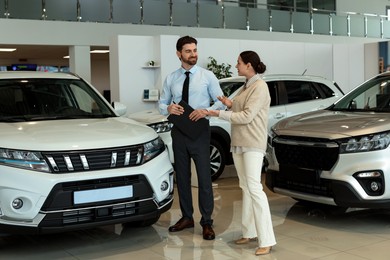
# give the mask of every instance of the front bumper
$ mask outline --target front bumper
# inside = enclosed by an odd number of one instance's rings
[[[172,144],[171,131],[169,131],[167,132],[159,133],[160,138],[162,139],[167,149],[166,149],[168,152],[169,159],[172,164],[174,164],[174,158]]]
[[[308,183],[302,183],[290,181],[286,181],[281,175],[280,172],[268,169],[266,176],[266,186],[272,191],[279,194],[306,201],[309,201],[324,204],[344,207],[367,208],[390,208],[390,199],[382,197],[375,199],[371,197],[368,199],[361,196],[356,190],[356,186],[348,182],[344,181],[319,178],[315,184],[307,182]]]
[[[150,219],[158,219],[159,215],[171,207],[173,200],[173,170],[168,158],[168,153],[164,152],[149,162],[141,166],[106,170],[70,173],[66,174],[51,174],[31,171],[8,167],[0,166],[0,230],[4,232],[17,233],[40,233],[57,232],[111,224],[139,221]],[[87,200],[79,202],[75,201],[75,192],[86,191]],[[131,189],[131,195],[125,196],[115,194],[124,187]],[[18,198],[23,200],[23,206],[19,209],[15,209],[11,203]],[[164,182],[165,187],[161,188]]]

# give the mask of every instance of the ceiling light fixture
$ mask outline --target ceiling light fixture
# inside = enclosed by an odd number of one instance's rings
[[[91,53],[109,53],[109,50],[93,50],[91,51],[89,52]]]
[[[11,52],[16,51],[16,48],[0,48],[0,52]]]
[[[101,54],[109,53],[109,50],[94,50],[90,51],[90,53],[93,53],[96,54],[94,53]],[[71,57],[68,55],[65,56],[63,56],[63,58],[68,59]]]

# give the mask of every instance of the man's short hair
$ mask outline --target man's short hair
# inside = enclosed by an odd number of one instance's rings
[[[184,36],[180,38],[179,38],[176,45],[176,50],[180,52],[185,44],[193,44],[191,43],[197,44],[197,40],[194,38],[190,36]]]

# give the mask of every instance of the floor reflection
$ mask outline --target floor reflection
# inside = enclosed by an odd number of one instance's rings
[[[0,236],[0,259],[101,259],[134,259],[138,260],[155,259],[241,259],[260,259],[254,255],[257,242],[252,242],[246,245],[237,246],[232,242],[241,236],[241,191],[238,186],[238,179],[233,177],[217,179],[214,191],[215,196],[214,227],[217,238],[213,241],[202,240],[201,229],[199,224],[200,216],[198,208],[194,204],[196,226],[192,229],[187,229],[177,233],[169,233],[167,228],[181,217],[177,198],[175,199],[172,209],[162,215],[159,221],[155,225],[144,228],[137,228],[118,225],[105,226],[100,228],[49,235],[33,236],[23,235],[19,236],[5,235]],[[328,260],[333,259],[389,259],[386,252],[390,246],[390,210],[339,209],[334,207],[298,202],[290,198],[278,195],[267,191],[271,208],[273,223],[278,243],[270,255],[262,256],[261,259],[297,259],[301,260],[310,259]],[[196,202],[197,194],[197,188],[193,187],[193,195]]]

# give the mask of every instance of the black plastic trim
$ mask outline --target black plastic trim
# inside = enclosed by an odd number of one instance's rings
[[[332,180],[326,179],[327,182],[329,182],[329,186],[331,189],[331,193],[333,194],[333,198],[337,206],[344,207],[370,208],[374,209],[385,208],[390,208],[390,199],[382,199],[366,200],[361,197],[349,183],[341,181],[336,180]],[[267,169],[265,183],[268,189],[272,190],[273,192],[275,187],[278,187],[276,183],[275,177],[280,171],[268,170]],[[309,195],[311,193],[306,193]]]
[[[32,227],[0,224],[0,229],[2,233],[17,234],[28,234],[32,235],[58,233],[69,231],[86,229],[99,227],[100,226],[117,224],[133,222],[142,221],[147,219],[151,219],[155,218],[165,212],[169,210],[172,206],[173,200],[172,200],[157,211],[144,214],[140,214],[123,218],[113,219],[106,221],[79,224],[75,225],[56,227]]]

